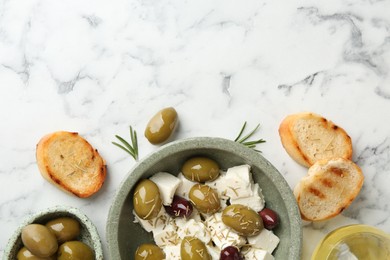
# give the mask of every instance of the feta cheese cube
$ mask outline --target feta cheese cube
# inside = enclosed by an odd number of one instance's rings
[[[169,245],[164,247],[163,250],[166,256],[166,258],[164,259],[175,260],[181,260],[180,245],[180,244],[176,245]]]
[[[147,232],[151,232],[155,227],[160,225],[164,225],[168,218],[170,218],[170,217],[166,212],[164,208],[162,207],[157,217],[153,218],[149,220],[145,220],[139,217],[138,216],[133,209],[134,221],[134,223],[139,223]]]
[[[149,178],[158,186],[159,189],[163,204],[164,205],[171,205],[176,189],[178,188],[181,182],[182,181],[178,178],[169,173],[164,172],[160,172]]]
[[[242,251],[243,256],[244,254],[245,259],[249,259],[264,260],[274,260],[274,258],[270,253],[265,250],[260,249],[256,248],[249,247]]]
[[[189,219],[184,225],[178,227],[177,233],[180,238],[183,239],[187,236],[191,236],[195,237],[199,239],[206,244],[210,243],[211,238],[210,234],[206,227],[202,222],[198,222],[193,219]]]
[[[153,237],[156,244],[157,245],[161,247],[172,245],[176,245],[180,244],[181,241],[177,233],[177,227],[172,219],[171,219],[164,224],[166,225],[160,225],[156,226],[153,230]]]
[[[192,187],[192,186],[196,184],[196,182],[193,182],[184,177],[185,176],[181,173],[179,173],[177,177],[181,182],[177,189],[176,190],[175,194],[184,198],[188,200],[189,199],[188,194],[189,196],[189,192]]]
[[[264,228],[258,235],[254,236],[248,237],[248,242],[252,247],[265,250],[269,253],[272,254],[272,253],[279,243],[280,239],[270,230],[268,230]]]
[[[220,250],[217,248],[213,246],[207,245],[206,246],[208,251],[212,259],[220,259]]]
[[[235,199],[231,199],[230,202],[232,204],[239,204],[247,206],[257,212],[262,210],[264,208],[265,204],[264,198],[261,192],[261,190],[258,184],[257,183],[253,185],[252,186],[252,195],[248,197],[243,197]]]
[[[222,222],[222,212],[218,212],[210,216],[205,220],[206,226],[211,236],[212,240],[219,250],[221,250],[228,246],[236,246],[239,248],[246,243],[245,237],[239,235],[233,231]]]

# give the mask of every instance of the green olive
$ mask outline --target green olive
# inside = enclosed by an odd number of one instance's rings
[[[182,168],[182,172],[184,176],[188,179],[192,181],[201,182],[211,181],[216,179],[219,175],[219,165],[213,160],[206,157],[195,157],[190,159],[185,162]]]
[[[169,107],[161,110],[151,118],[146,127],[145,132],[145,136],[149,141],[150,143],[155,144],[159,144],[167,140],[171,135],[173,133],[178,121],[178,115],[176,111],[173,107]]]
[[[141,218],[145,220],[151,219],[156,217],[160,211],[162,206],[162,202],[158,186],[152,181],[148,179],[144,179],[137,185],[134,192],[133,201],[134,209],[136,214]]]
[[[40,257],[48,257],[54,255],[58,248],[57,240],[55,236],[46,226],[39,224],[30,224],[24,227],[23,227],[21,236],[24,246],[34,255]]]
[[[20,249],[17,254],[17,260],[54,260],[56,259],[54,255],[49,257],[39,257],[34,255],[25,247],[24,247]]]
[[[152,244],[141,244],[137,249],[135,253],[135,260],[161,260],[165,259],[165,255],[162,249],[156,245]]]
[[[200,240],[198,238],[187,236],[182,240],[181,245],[180,251],[181,257],[182,260],[211,260],[211,256],[208,252],[206,245]]]
[[[217,192],[209,186],[204,184],[195,184],[190,190],[189,194],[189,198],[190,200],[199,211],[203,213],[210,214],[214,213],[220,209],[220,201]]]
[[[263,227],[263,223],[262,219],[259,214],[250,208],[246,206],[239,204],[232,204],[224,209],[222,213],[222,220],[225,225],[231,228],[239,234],[246,236],[253,236],[259,234]]]
[[[76,220],[72,218],[68,217],[62,217],[60,218],[54,219],[46,223],[46,227],[48,227],[55,235],[57,239],[60,244],[64,242],[76,239],[80,233],[80,223]]]
[[[94,260],[94,253],[92,249],[87,245],[84,243],[80,241],[67,241],[60,246],[57,255],[57,259],[60,260]]]

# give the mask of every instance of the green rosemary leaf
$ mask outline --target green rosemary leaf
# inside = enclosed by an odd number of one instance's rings
[[[245,121],[238,135],[234,141],[242,144],[251,149],[252,149],[257,152],[262,152],[259,150],[255,149],[257,144],[260,144],[266,142],[264,139],[252,140],[254,141],[247,140],[250,138],[254,135],[259,128],[260,126],[260,124],[259,124],[251,131],[243,137],[241,137],[243,134],[245,130],[247,122]]]
[[[136,130],[135,132],[131,126],[130,127],[130,134],[131,144],[119,135],[115,135],[115,137],[123,144],[115,143],[117,142],[112,142],[113,144],[122,149],[128,153],[137,161],[138,161],[138,144]]]

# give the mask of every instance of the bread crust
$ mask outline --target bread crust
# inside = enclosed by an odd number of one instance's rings
[[[65,192],[69,193],[81,198],[86,198],[91,196],[97,192],[102,186],[106,177],[106,164],[104,160],[100,155],[97,150],[92,147],[85,139],[75,132],[58,131],[44,136],[38,143],[36,149],[36,157],[39,170],[42,176],[48,181]]]
[[[281,140],[283,146],[290,157],[300,164],[308,168],[318,161],[335,157],[339,157],[347,159],[351,159],[353,150],[352,147],[352,142],[350,137],[345,130],[323,117],[317,114],[309,112],[303,112],[289,115],[283,119],[279,127],[279,133]]]
[[[308,175],[301,180],[294,189],[294,193],[300,210],[302,219],[310,221],[319,221],[329,219],[339,214],[350,205],[359,193],[363,184],[364,178],[362,171],[357,165],[348,159],[340,158],[331,158],[333,159],[319,161],[309,168]]]

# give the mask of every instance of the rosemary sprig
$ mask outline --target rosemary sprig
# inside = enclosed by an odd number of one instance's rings
[[[260,124],[259,124],[250,132],[246,135],[242,137],[241,137],[246,127],[247,122],[245,121],[238,135],[235,139],[234,141],[242,144],[248,147],[249,148],[253,149],[258,152],[262,152],[259,150],[255,149],[257,144],[258,144],[266,142],[264,139],[260,139],[252,141],[247,141],[248,139],[254,135],[259,128],[260,126]]]
[[[122,149],[128,153],[137,161],[138,161],[138,147],[137,134],[135,130],[130,126],[130,135],[131,143],[130,145],[125,139],[117,135],[114,136],[123,144],[120,144],[116,142],[112,142],[113,144]]]

